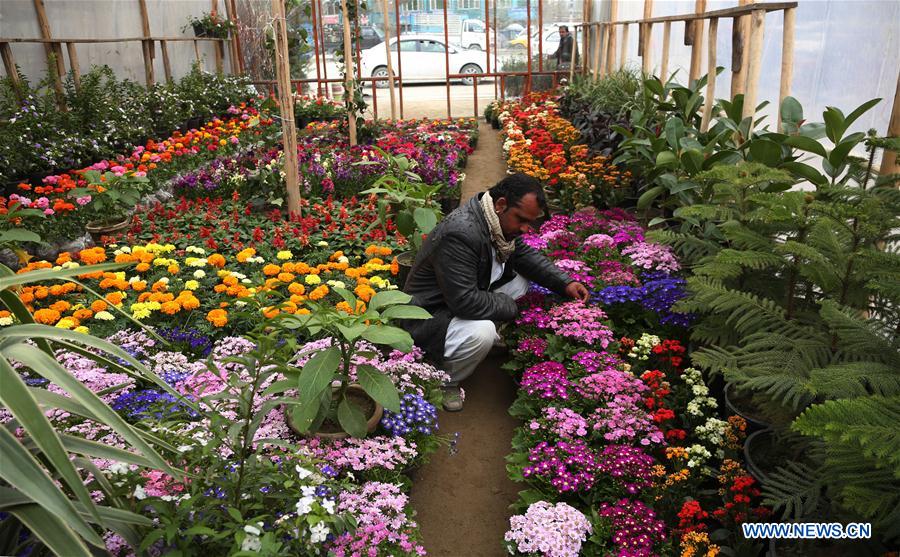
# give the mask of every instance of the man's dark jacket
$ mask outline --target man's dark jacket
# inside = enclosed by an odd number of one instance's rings
[[[451,319],[509,321],[517,315],[517,305],[509,295],[490,291],[492,257],[489,227],[482,211],[479,194],[451,213],[429,234],[418,254],[403,290],[413,296],[412,303],[429,311],[434,316],[427,320],[403,320],[399,324],[409,332],[417,345],[424,349],[431,359],[439,363],[443,361],[446,334]],[[562,294],[571,280],[545,257],[517,238],[515,252],[507,259],[502,277],[494,284],[494,288],[510,281],[518,274],[558,293]]]
[[[551,56],[557,60],[557,63],[567,63],[572,61],[572,51],[574,39],[571,34],[568,34],[564,37],[561,36],[557,51]],[[577,61],[578,55],[577,50],[576,48],[575,57]]]

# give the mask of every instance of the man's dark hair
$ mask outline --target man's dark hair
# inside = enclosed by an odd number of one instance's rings
[[[535,194],[538,203],[542,210],[546,211],[546,198],[540,181],[523,173],[516,173],[505,178],[489,189],[490,197],[495,201],[502,197],[506,199],[509,206],[511,207],[519,205],[522,198],[529,194]]]
[[[563,31],[564,29],[567,33],[569,31],[568,26],[564,25],[560,26],[559,25],[558,31]]]

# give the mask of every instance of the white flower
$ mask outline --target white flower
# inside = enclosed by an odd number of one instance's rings
[[[12,317],[2,317],[4,318],[0,318],[0,326],[8,326],[13,324],[13,320]]]
[[[337,259],[338,264],[339,263],[344,264],[349,264],[349,260],[346,256],[342,256]]]
[[[295,470],[297,473],[300,479],[304,479],[308,477],[312,474],[312,472],[306,469],[299,466],[300,465],[295,465]]]
[[[100,311],[95,314],[94,318],[101,320],[108,321],[112,320],[115,318],[110,312],[103,310],[105,311]]]
[[[256,526],[252,525],[245,525],[243,529],[245,532],[253,536],[259,536],[261,533],[262,522],[256,524]]]
[[[311,543],[320,543],[326,541],[328,535],[330,531],[327,525],[324,522],[320,522],[310,528],[311,536]]]
[[[137,500],[141,500],[146,499],[147,495],[143,487],[141,486],[136,486],[133,495]]]
[[[251,552],[258,552],[261,548],[261,542],[259,537],[251,535],[246,536],[241,545],[241,550]]]
[[[182,453],[189,451],[194,448],[193,447],[192,445],[183,445],[178,447],[177,446],[177,450]]]
[[[206,272],[202,270],[197,270],[193,273],[193,277],[196,279],[201,279],[205,277],[206,276]]]
[[[107,469],[110,473],[115,474],[125,474],[130,470],[128,465],[124,463],[120,462],[114,462]]]
[[[297,502],[296,507],[296,511],[298,515],[302,517],[311,512],[312,508],[312,503],[316,500],[312,497],[308,496],[304,496]]]
[[[326,512],[330,514],[334,514],[335,510],[335,502],[330,499],[324,499],[321,503],[321,505]]]
[[[324,241],[319,241],[316,245],[320,247],[324,247],[328,246],[328,242]]]

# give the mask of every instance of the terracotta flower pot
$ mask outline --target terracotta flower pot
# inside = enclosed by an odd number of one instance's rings
[[[97,245],[102,245],[102,240],[103,236],[108,236],[126,231],[131,226],[132,220],[132,216],[130,215],[119,222],[110,223],[93,221],[86,224],[85,228],[93,240]]]
[[[352,384],[347,387],[347,395],[357,398],[364,398],[369,400],[374,407],[367,419],[367,435],[374,432],[383,415],[383,407],[376,401],[370,397],[360,385],[356,384]],[[340,439],[349,437],[349,433],[342,431],[333,431],[301,432],[295,426],[290,412],[285,412],[285,416],[287,424],[291,429],[299,435],[305,437],[316,437],[326,439]]]

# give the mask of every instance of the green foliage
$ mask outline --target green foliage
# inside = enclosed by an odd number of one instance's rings
[[[54,357],[56,350],[72,351],[93,359],[109,370],[149,382],[183,400],[175,391],[122,349],[103,340],[84,334],[34,323],[26,307],[9,288],[24,284],[26,279],[0,264],[0,304],[15,316],[20,323],[3,328],[0,338],[0,406],[14,417],[0,428],[0,443],[5,460],[0,472],[4,485],[0,490],[0,506],[24,525],[54,553],[70,555],[92,555],[92,549],[106,546],[93,527],[114,531],[133,544],[139,543],[132,525],[151,526],[150,520],[126,510],[121,500],[113,495],[102,481],[98,482],[111,506],[101,506],[94,503],[81,475],[88,472],[99,474],[90,458],[109,458],[137,466],[158,469],[170,474],[178,474],[163,458],[155,447],[172,448],[153,434],[129,424],[109,407],[105,402],[68,372]],[[125,440],[130,450],[126,451],[70,436],[57,430],[47,417],[46,412],[54,408],[104,425]],[[28,385],[19,373],[21,368],[44,378],[65,392],[66,396]],[[58,279],[91,271],[89,267],[76,270],[44,270],[40,278],[29,277],[29,281]],[[122,265],[103,265],[96,269],[122,268]],[[191,408],[194,403],[183,401]]]
[[[332,341],[331,346],[316,354],[299,370],[288,365],[285,373],[296,379],[283,384],[282,389],[297,388],[299,395],[291,410],[294,427],[301,431],[317,432],[326,419],[341,426],[346,432],[356,437],[364,437],[366,433],[366,417],[349,398],[347,391],[351,378],[351,363],[360,352],[358,347],[361,340],[405,351],[412,350],[413,340],[406,331],[391,324],[396,319],[428,319],[431,315],[421,308],[409,304],[412,297],[398,290],[378,291],[366,304],[351,292],[341,288],[334,289],[344,300],[345,307],[338,308],[328,303],[308,302],[312,309],[309,315],[286,315],[272,323],[289,331],[304,330],[312,336],[330,335]],[[371,398],[393,412],[400,412],[400,402],[397,390],[390,378],[371,365],[358,365],[356,371],[359,384]]]

